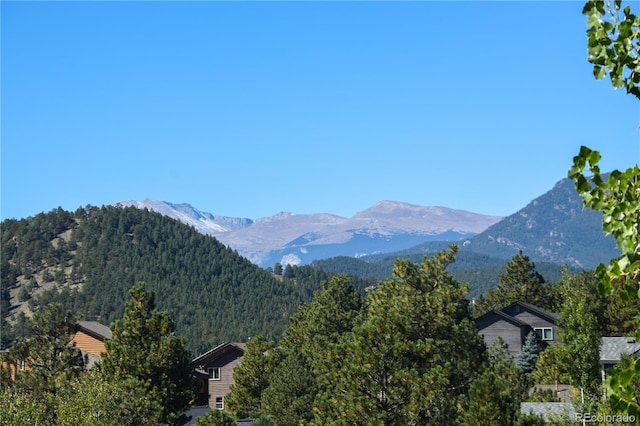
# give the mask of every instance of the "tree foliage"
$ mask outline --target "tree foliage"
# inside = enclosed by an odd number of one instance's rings
[[[595,272],[600,280],[599,289],[603,294],[611,294],[614,289],[614,283],[619,280],[622,288],[619,292],[627,302],[640,296],[640,170],[637,164],[624,171],[615,170],[603,177],[598,166],[601,156],[598,151],[582,146],[579,153],[574,158],[568,175],[575,183],[577,191],[586,207],[603,213],[602,227],[605,233],[613,235],[622,253],[620,257],[611,261],[607,266],[599,264]],[[608,72],[613,88],[624,87],[628,93],[640,100],[640,65],[638,56],[640,43],[640,18],[631,12],[630,6],[622,7],[622,1],[607,2],[592,0],[585,3],[583,13],[587,18],[587,44],[590,62],[594,65],[594,77],[601,80]],[[640,402],[636,393],[636,386],[640,372],[640,362],[634,357],[627,367],[610,376],[606,384],[611,406],[617,411],[640,416]],[[636,339],[640,338],[640,326],[636,331]],[[587,168],[592,175],[588,178],[584,173]]]
[[[608,75],[614,88],[625,88],[628,93],[640,99],[640,18],[631,12],[630,6],[622,7],[622,0],[592,0],[586,2],[583,8],[583,14],[587,17],[588,61],[593,64],[593,73],[595,78],[599,80]]]
[[[76,330],[76,324],[77,318],[70,311],[65,312],[59,304],[52,304],[45,307],[34,315],[29,321],[29,325],[34,333],[33,337],[17,341],[10,349],[9,356],[10,360],[19,360],[24,363],[23,368],[16,368],[15,387],[26,401],[31,398],[38,402],[48,421],[53,424],[57,423],[57,415],[58,395],[65,386],[84,371],[85,361],[80,350],[70,344],[71,339]]]
[[[42,402],[29,393],[19,389],[6,389],[0,393],[0,426],[48,425],[53,425],[51,417],[51,413]]]
[[[533,381],[537,384],[553,384],[568,383],[570,379],[568,372],[568,366],[572,361],[570,358],[565,346],[557,344],[549,347],[540,354],[536,364],[536,367],[532,374]]]
[[[265,413],[280,425],[296,424],[301,420],[310,421],[313,416],[313,405],[320,390],[328,386],[328,373],[333,367],[328,360],[329,352],[345,333],[351,331],[359,316],[362,304],[362,299],[353,286],[349,277],[342,274],[322,283],[322,289],[316,292],[312,301],[301,306],[291,319],[290,325],[281,344],[272,357],[275,367],[268,387],[263,393],[261,403]]]
[[[621,287],[620,295],[627,304],[633,299],[640,297],[640,230],[638,226],[640,222],[640,170],[637,165],[622,172],[615,170],[610,173],[608,177],[603,177],[598,166],[601,157],[599,152],[583,146],[574,160],[574,164],[568,174],[575,182],[577,191],[583,199],[585,206],[603,212],[603,229],[605,233],[613,235],[622,253],[620,257],[611,261],[609,265],[600,264],[596,269],[596,274],[599,279],[598,289],[602,294],[610,295],[613,291],[615,282],[619,282]],[[635,394],[634,382],[640,372],[640,364],[635,357],[629,364],[629,368],[615,375],[611,375],[606,383],[612,406],[620,412],[640,415],[640,403]],[[587,166],[592,175],[589,179],[583,173]],[[640,327],[636,331],[636,338],[640,339]]]
[[[161,402],[153,399],[147,390],[146,384],[140,380],[132,377],[124,379],[113,380],[95,371],[80,376],[69,383],[60,396],[60,401],[58,405],[58,426],[153,426],[162,424],[162,411]]]
[[[540,351],[537,335],[532,331],[526,336],[524,344],[516,359],[516,365],[522,372],[528,376],[535,370],[535,365],[538,360]]]
[[[272,362],[274,346],[272,342],[265,341],[262,337],[258,336],[252,338],[247,344],[240,366],[236,367],[233,372],[234,383],[230,387],[230,392],[225,399],[226,407],[232,413],[239,418],[243,418],[253,416],[261,412],[261,397],[262,393],[269,385],[269,381],[273,371],[273,362]]]
[[[233,418],[227,413],[223,411],[219,410],[212,410],[197,419],[195,425],[198,426],[234,426],[236,423]]]
[[[584,290],[580,291],[581,276],[566,275],[558,286],[561,294],[562,304],[559,320],[559,338],[563,345],[567,357],[570,361],[566,366],[571,385],[578,387],[584,390],[586,396],[594,401],[599,399],[601,379],[600,370],[600,349],[602,340],[597,319],[589,303],[589,296]]]
[[[526,399],[530,382],[521,369],[517,368],[504,342],[499,337],[488,351],[488,364],[477,378],[471,383],[469,391],[469,405],[462,415],[462,424],[470,426],[483,425],[507,426],[521,424],[520,403]]]
[[[334,367],[329,386],[320,396],[315,405],[315,419],[320,424],[404,424],[409,425],[452,424],[458,416],[460,406],[464,404],[469,384],[476,375],[485,354],[485,348],[472,320],[465,294],[467,290],[446,272],[447,265],[454,261],[457,248],[454,244],[449,251],[440,253],[418,265],[402,260],[396,262],[393,279],[386,281],[368,297],[363,321],[355,325],[352,332],[346,334],[329,356]]]
[[[186,351],[183,339],[175,335],[173,324],[166,312],[156,310],[153,293],[147,291],[144,283],[140,283],[130,290],[131,299],[127,304],[123,319],[112,324],[112,339],[105,342],[106,351],[99,365],[99,371],[111,380],[116,381],[134,378],[143,383],[150,399],[157,402],[161,410],[159,421],[163,424],[179,424],[184,419],[181,415],[187,408],[194,395],[194,387],[189,353]]]
[[[553,306],[553,289],[551,285],[545,281],[544,277],[537,271],[535,263],[531,261],[532,260],[520,250],[505,266],[505,273],[500,275],[498,285],[493,289],[489,290],[486,297],[479,297],[475,304],[475,314],[478,316],[495,309],[500,309],[513,303],[518,301],[530,303],[544,309],[552,310]]]

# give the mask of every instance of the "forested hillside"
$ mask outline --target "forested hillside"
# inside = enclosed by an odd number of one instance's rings
[[[43,305],[55,302],[87,319],[96,320],[108,325],[122,316],[129,289],[139,282],[145,282],[150,291],[155,291],[158,308],[167,311],[175,323],[177,333],[186,338],[188,347],[195,355],[224,341],[237,340],[244,341],[251,336],[260,335],[279,340],[292,314],[302,302],[310,299],[314,290],[320,289],[320,281],[329,279],[328,274],[310,267],[290,268],[286,278],[279,279],[240,256],[211,237],[200,234],[190,227],[159,214],[134,208],[86,207],[71,213],[61,209],[20,220],[2,221],[2,249],[1,258],[3,346],[7,345],[11,339],[24,333],[25,317]],[[362,281],[354,283],[362,291],[366,283]]]
[[[338,257],[313,261],[312,266],[331,273],[338,274],[342,273],[362,278],[367,278],[380,281],[390,278],[393,270],[394,260],[398,258],[407,259],[415,263],[421,262],[423,256],[431,257],[439,250],[443,250],[449,242],[431,242],[411,249],[389,254],[367,256],[362,258]],[[469,284],[469,298],[476,298],[498,285],[500,275],[504,273],[508,260],[498,258],[472,252],[461,249],[458,253],[456,262],[447,266],[448,272],[457,280]],[[561,280],[563,265],[546,262],[536,262],[537,269],[547,282],[555,283]],[[568,268],[573,272],[577,272],[578,268]]]

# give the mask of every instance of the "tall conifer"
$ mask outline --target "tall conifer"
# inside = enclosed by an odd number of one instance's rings
[[[145,384],[149,398],[158,402],[161,409],[160,421],[164,424],[183,424],[185,419],[182,414],[189,406],[194,394],[190,358],[183,339],[175,336],[173,324],[167,313],[155,310],[154,295],[146,290],[144,283],[140,283],[130,290],[131,298],[127,303],[123,319],[112,324],[112,340],[105,341],[106,353],[99,367],[108,378],[119,379],[135,378]]]

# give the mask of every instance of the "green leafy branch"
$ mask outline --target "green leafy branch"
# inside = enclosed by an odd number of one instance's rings
[[[594,0],[585,3],[582,13],[587,17],[588,61],[593,64],[593,73],[595,78],[599,80],[604,78],[608,74],[614,88],[625,87],[628,93],[633,95],[640,99],[640,74],[639,70],[640,36],[640,18],[631,12],[630,6],[626,6],[621,12],[621,0],[610,1]]]
[[[640,215],[640,170],[637,165],[622,172],[615,170],[610,173],[608,177],[602,176],[598,163],[601,157],[600,153],[587,147],[582,146],[578,155],[574,157],[574,164],[569,171],[569,177],[575,182],[577,191],[583,200],[584,206],[603,213],[603,231],[615,238],[617,246],[622,252],[621,256],[606,266],[602,264],[598,265],[596,272],[601,281],[598,287],[601,293],[607,295],[612,293],[612,280],[621,279],[627,283],[627,298],[640,297],[638,290],[638,284],[640,277],[640,235],[639,231]],[[583,173],[587,165],[592,176],[588,179]]]
[[[574,164],[569,171],[569,177],[574,180],[578,194],[582,197],[585,206],[603,213],[603,231],[613,236],[622,252],[620,257],[611,261],[608,266],[600,263],[595,272],[600,280],[598,285],[600,293],[608,295],[613,292],[612,282],[619,279],[623,286],[622,298],[628,301],[635,297],[640,297],[640,236],[639,232],[640,214],[640,170],[637,165],[622,172],[615,170],[606,178],[601,175],[598,163],[601,157],[599,152],[582,146],[579,153],[574,159]],[[626,369],[610,376],[606,384],[612,407],[619,412],[640,415],[640,402],[637,397],[637,381],[640,374],[640,360],[633,358]],[[583,173],[587,165],[592,176],[588,179]],[[636,339],[640,339],[640,327],[636,332]]]

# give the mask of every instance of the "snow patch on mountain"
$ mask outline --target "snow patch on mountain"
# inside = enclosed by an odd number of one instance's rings
[[[129,200],[117,203],[116,206],[125,207],[132,206],[141,209],[147,209],[178,220],[184,223],[192,226],[199,232],[208,235],[214,235],[244,228],[251,225],[253,221],[245,218],[233,218],[221,216],[215,216],[210,213],[201,211],[185,203],[177,204],[151,199],[147,199],[140,201]]]
[[[280,263],[298,264],[302,262],[308,262],[310,257],[322,252],[324,257],[332,257],[331,250],[344,251],[349,244],[354,248],[350,255],[379,252],[381,247],[396,250],[401,241],[418,244],[427,240],[433,240],[439,236],[448,241],[455,234],[460,238],[481,232],[499,221],[501,217],[483,215],[441,207],[425,207],[393,201],[383,201],[348,218],[326,213],[314,214],[300,214],[281,212],[273,216],[254,220],[216,216],[197,209],[188,204],[175,204],[149,199],[141,201],[126,201],[116,204],[123,207],[130,206],[149,209],[181,221],[192,226],[201,233],[213,236],[224,244],[234,249],[254,263],[261,264],[271,261],[276,254],[284,260]]]

